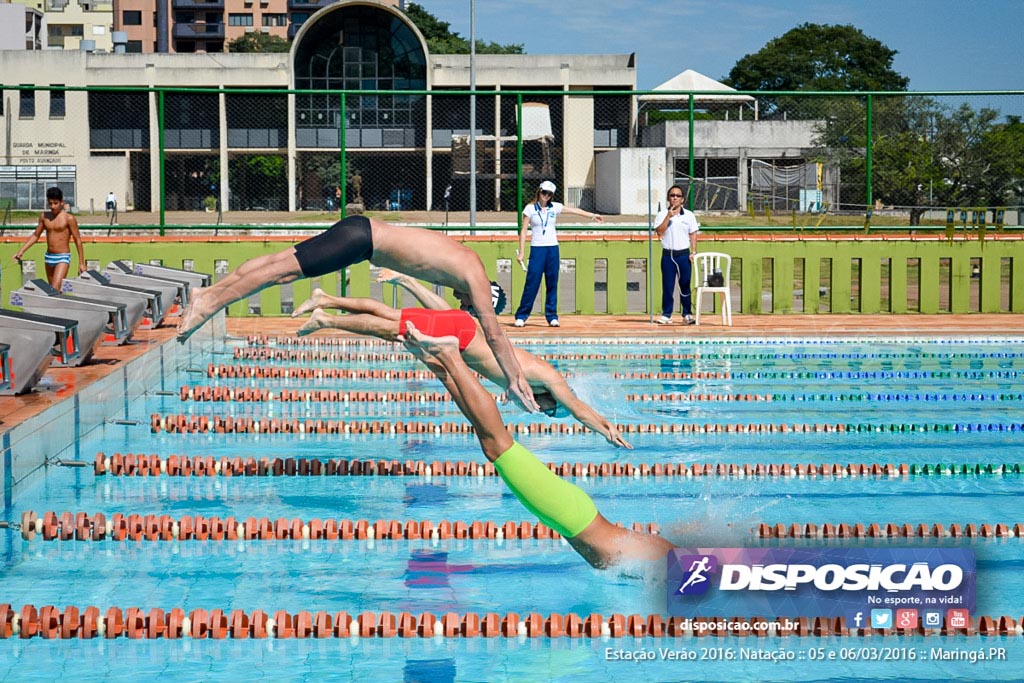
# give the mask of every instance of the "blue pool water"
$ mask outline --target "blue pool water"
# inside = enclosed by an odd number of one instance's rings
[[[656,344],[535,344],[528,347],[570,374],[576,392],[617,424],[737,424],[972,425],[971,431],[801,433],[627,434],[635,450],[615,450],[594,434],[527,434],[518,438],[545,461],[599,463],[1024,463],[1024,359],[1024,341],[976,342],[897,340],[849,342],[739,340],[735,342]],[[3,602],[14,604],[265,610],[434,613],[665,613],[663,567],[652,567],[634,576],[592,569],[559,540],[185,542],[29,542],[3,531]],[[112,680],[167,676],[179,680],[466,680],[603,680],[638,674],[646,680],[731,680],[1024,678],[1024,645],[1019,637],[605,639],[398,639],[250,641],[9,640],[0,645],[0,680]],[[759,523],[1008,524],[1019,522],[1022,474],[966,476],[761,478],[687,477],[575,479],[611,521],[658,523],[671,541],[700,546],[968,544],[978,553],[978,614],[1015,616],[1024,614],[1024,543],[1019,539],[935,540],[761,540],[751,532]],[[496,477],[97,477],[88,469],[55,466],[16,499],[5,518],[19,522],[22,510],[252,517],[513,521],[533,520]],[[169,368],[143,401],[108,406],[107,416],[140,423],[102,425],[56,455],[91,462],[97,452],[295,458],[367,458],[483,462],[475,438],[469,435],[186,434],[150,433],[150,414],[227,415],[263,418],[462,422],[452,402],[236,403],[182,401],[176,393],[180,385],[437,392],[441,385],[429,380],[296,380],[210,379],[204,370],[209,362],[300,367],[301,362],[233,360],[234,340]],[[632,394],[771,394],[772,401],[631,400]],[[1007,661],[940,661],[931,651],[968,653],[1005,647]],[[915,653],[915,660],[866,661],[845,649],[870,646]],[[417,370],[411,359],[394,362],[315,362],[318,367]],[[715,379],[635,379],[615,377],[619,373],[715,373]],[[738,661],[744,648],[794,657],[793,661]],[[524,414],[503,406],[505,420],[521,424],[553,421]],[[656,654],[639,664],[614,659],[618,649]],[[705,658],[689,663],[659,657],[658,647]],[[838,654],[832,662],[809,661],[819,647]],[[657,359],[657,355],[703,354],[698,359]],[[611,358],[565,359],[574,352]],[[737,660],[707,659],[728,650]]]

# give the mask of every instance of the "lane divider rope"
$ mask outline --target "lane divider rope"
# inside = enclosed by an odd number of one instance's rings
[[[387,381],[402,380],[435,380],[435,375],[429,370],[379,370],[328,368],[280,367],[272,366],[209,364],[207,368],[207,377],[214,378],[284,378],[307,379],[374,379]]]
[[[112,515],[48,511],[40,515],[34,511],[23,511],[19,528],[23,540],[34,540],[38,534],[45,541],[126,541],[208,541],[332,540],[509,539],[561,539],[559,533],[539,522],[519,521],[481,521],[379,520],[375,521],[343,519],[254,518],[187,516],[176,518],[166,514],[130,514],[116,513]],[[659,534],[660,530],[656,523],[643,524],[636,522],[629,528],[641,533]]]
[[[1016,379],[1024,377],[1024,371],[1007,370],[936,371],[914,370],[905,371],[775,371],[731,372],[616,372],[611,376],[616,379],[683,379],[739,379],[743,380],[762,379],[825,379],[829,380],[840,379],[970,379],[974,380],[997,379]]]
[[[867,337],[871,344],[888,344],[897,346],[940,345],[974,347],[988,345],[1005,346],[1015,344],[1024,344],[1024,337],[994,335],[987,337],[967,336],[957,337],[869,335]],[[681,342],[689,346],[759,346],[782,347],[805,346],[850,346],[849,338],[795,337],[781,339],[777,337],[738,337],[734,338],[689,338]],[[251,346],[269,345],[288,346],[365,346],[376,345],[385,346],[389,343],[354,335],[319,335],[311,337],[251,335],[246,338],[246,343]],[[602,344],[627,346],[634,345],[661,346],[672,345],[680,342],[648,337],[621,337],[613,339],[602,340]],[[590,340],[584,337],[517,338],[517,342],[523,340],[533,343],[548,345],[576,345]]]
[[[631,360],[679,360],[730,361],[747,360],[768,361],[791,360],[795,361],[820,360],[873,360],[970,359],[1007,359],[1024,357],[1021,353],[1000,352],[986,353],[837,353],[800,353],[788,354],[766,353],[681,353],[675,352],[653,353],[549,353],[539,352],[535,355],[547,360]],[[263,347],[234,348],[233,358],[240,360],[316,361],[338,362],[343,361],[382,362],[411,361],[411,355],[403,352],[359,352],[330,350],[315,347],[281,348],[267,346]],[[331,345],[330,349],[343,348]]]
[[[625,400],[631,402],[668,401],[683,402],[762,402],[766,401],[783,402],[969,402],[999,402],[1024,401],[1024,394],[1020,393],[888,393],[811,394],[802,393],[746,394],[729,394],[689,393],[670,392],[657,394],[642,394],[636,393],[626,395]]]
[[[357,613],[302,610],[297,612],[229,609],[194,609],[187,613],[181,608],[157,609],[111,607],[105,610],[90,605],[85,608],[25,605],[16,610],[9,604],[0,604],[0,638],[89,639],[218,639],[363,638],[623,638],[737,637],[910,636],[1022,636],[1020,622],[1010,616],[971,616],[962,629],[949,626],[881,629],[847,627],[845,617],[730,617],[735,628],[724,632],[710,629],[707,624],[722,619],[714,616],[702,622],[690,617],[616,613],[606,616],[596,612],[582,617],[575,613],[505,613],[454,613],[367,611]],[[747,631],[742,625],[757,622],[771,624],[770,628]]]
[[[424,476],[497,477],[492,463],[471,461],[418,461],[341,459],[226,457],[173,455],[163,458],[157,455],[115,453],[109,456],[100,451],[94,458],[93,469],[96,476],[263,476]],[[729,477],[830,477],[881,476],[896,477],[919,476],[965,476],[1021,474],[1024,470],[1022,463],[899,464],[885,463],[818,464],[760,463],[601,463],[547,463],[548,469],[562,477],[691,477],[706,476]]]
[[[561,539],[559,533],[539,522],[519,521],[474,521],[386,520],[346,519],[254,518],[187,516],[176,518],[166,514],[116,514],[111,515],[47,511],[40,516],[34,511],[23,511],[20,525],[7,525],[19,529],[23,540],[32,541],[38,535],[45,541],[139,541],[336,540]],[[749,532],[761,539],[812,539],[975,538],[1024,538],[1024,523],[941,524],[877,523],[835,524],[793,523],[789,525],[760,522]],[[659,524],[634,522],[628,528],[640,533],[660,534]]]
[[[151,415],[151,432],[188,433],[242,433],[383,434],[473,434],[475,429],[467,422],[410,422],[379,420],[312,420],[194,415],[162,415],[155,413]],[[673,423],[628,424],[616,425],[621,432],[632,434],[642,433],[661,434],[677,433],[696,434],[726,433],[894,433],[929,432],[1024,432],[1024,423],[885,423],[881,424],[855,423],[776,424],[772,423],[687,424]],[[506,429],[513,434],[578,434],[590,432],[585,426],[572,423],[520,423],[506,425]]]
[[[223,402],[349,402],[405,402],[416,403],[439,402],[451,402],[451,396],[447,392],[387,391],[290,390],[284,389],[277,391],[271,389],[252,387],[214,387],[202,385],[180,387],[179,396],[182,401]],[[503,394],[498,398],[504,400],[507,396]]]
[[[787,526],[781,523],[773,524],[759,523],[755,533],[760,538],[831,538],[835,539],[856,538],[1017,538],[1024,538],[1024,524],[1017,523],[1012,526],[1004,523],[978,525],[969,523],[962,526],[954,523],[947,526],[937,523],[930,525],[921,523],[916,525],[889,523],[883,525],[878,523],[864,524],[823,524],[819,526],[812,523],[802,524],[794,523]]]

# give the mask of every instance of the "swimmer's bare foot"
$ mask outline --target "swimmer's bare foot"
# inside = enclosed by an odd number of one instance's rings
[[[205,288],[193,290],[190,302],[180,317],[177,328],[177,339],[179,343],[183,343],[209,319],[217,310],[210,310],[207,301],[207,292]]]
[[[324,308],[327,304],[328,295],[320,288],[313,288],[310,298],[305,301],[295,308],[291,315],[292,319],[315,309],[319,309]]]
[[[297,331],[297,336],[305,336],[313,333],[321,329],[328,327],[328,320],[329,316],[320,308],[315,308],[311,316]]]
[[[458,340],[455,336],[431,337],[421,332],[410,322],[406,322],[406,333],[399,337],[409,351],[419,358],[430,357],[438,358],[450,353],[459,354]]]

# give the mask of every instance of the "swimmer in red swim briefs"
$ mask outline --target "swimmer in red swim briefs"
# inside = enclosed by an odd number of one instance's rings
[[[311,298],[296,307],[293,317],[312,311],[310,318],[298,331],[298,335],[308,335],[325,328],[335,328],[397,342],[406,331],[408,322],[423,333],[435,337],[456,336],[465,362],[472,368],[499,386],[505,387],[504,375],[479,331],[479,324],[467,311],[472,308],[466,296],[456,291],[455,295],[463,303],[463,310],[453,310],[444,299],[435,294],[413,278],[384,269],[378,279],[402,285],[418,298],[427,309],[396,309],[371,299],[329,296],[320,289],[314,289]],[[562,417],[570,414],[581,423],[604,436],[608,442],[618,447],[633,448],[622,436],[616,426],[575,395],[563,376],[550,364],[522,349],[513,346],[513,352],[533,392],[542,412],[553,417]],[[496,283],[492,283],[492,304],[496,313],[505,307],[505,294]],[[347,315],[329,315],[322,308],[335,308],[347,311]]]

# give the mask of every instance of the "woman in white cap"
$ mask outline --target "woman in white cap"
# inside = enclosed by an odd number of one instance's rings
[[[526,281],[520,304],[515,314],[515,327],[523,327],[532,310],[543,276],[546,288],[545,305],[545,316],[550,327],[559,327],[557,308],[557,287],[560,263],[560,256],[556,230],[557,216],[562,212],[583,216],[603,223],[603,216],[551,201],[556,188],[553,182],[546,180],[540,184],[533,201],[524,208],[519,248],[516,253],[520,264],[527,270]],[[531,232],[531,246],[528,269],[523,263],[527,230]]]

